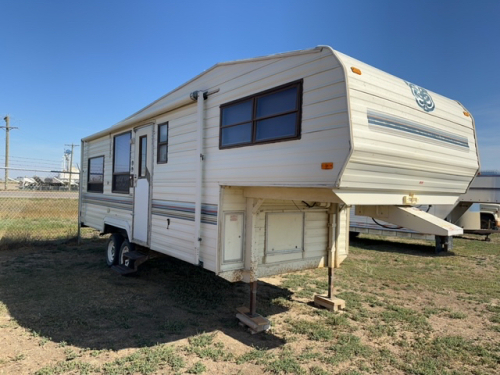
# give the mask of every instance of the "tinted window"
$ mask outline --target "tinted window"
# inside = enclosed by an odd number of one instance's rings
[[[130,146],[131,132],[128,132],[114,137],[113,158],[113,178],[112,191],[119,193],[129,193],[130,183],[130,159],[131,153]]]
[[[157,163],[167,163],[168,159],[168,142],[169,132],[168,123],[163,123],[165,124],[159,124],[158,127],[158,132],[157,155]]]
[[[300,137],[302,81],[298,81],[233,102],[221,106],[220,125],[220,149],[224,148],[284,140],[295,139]]]

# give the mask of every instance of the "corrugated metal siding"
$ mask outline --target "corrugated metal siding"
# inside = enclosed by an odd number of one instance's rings
[[[426,112],[418,106],[409,86],[405,81],[342,54],[337,53],[347,68],[353,138],[353,152],[341,178],[340,188],[350,189],[374,189],[386,191],[406,191],[432,193],[460,193],[465,191],[478,167],[476,143],[472,119],[463,115],[464,110],[458,103],[435,93],[429,92],[435,104],[435,109],[431,112]],[[396,119],[407,120],[425,129],[430,129],[436,133],[466,139],[466,147],[456,145],[436,139],[398,130],[376,126],[368,122],[368,111],[375,111]],[[350,66],[358,67],[363,74],[358,75],[351,72]]]

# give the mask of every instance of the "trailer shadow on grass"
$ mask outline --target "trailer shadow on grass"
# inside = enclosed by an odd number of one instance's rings
[[[158,258],[145,263],[137,276],[123,277],[110,270],[104,263],[104,242],[96,241],[79,246],[73,245],[5,250],[0,252],[0,301],[7,307],[8,313],[18,325],[30,331],[34,336],[48,338],[54,342],[65,343],[83,348],[116,350],[173,342],[199,333],[219,331],[247,345],[263,348],[273,348],[283,345],[282,340],[269,333],[252,335],[238,325],[235,308],[249,303],[249,286],[243,283],[230,283],[207,271],[170,257]],[[267,317],[285,311],[283,307],[273,304],[273,300],[280,297],[289,298],[291,291],[259,281],[257,301],[257,311]]]
[[[390,253],[397,253],[423,257],[432,257],[437,255],[434,241],[426,241],[422,240],[421,243],[415,243],[413,239],[413,243],[408,242],[404,239],[399,237],[394,240],[378,236],[377,237],[373,236],[358,236],[360,237],[350,238],[350,246],[352,246],[367,250]],[[451,250],[450,252],[442,252],[438,255],[455,255]]]

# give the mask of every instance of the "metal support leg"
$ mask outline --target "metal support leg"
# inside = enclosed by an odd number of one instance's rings
[[[257,281],[254,281],[250,283],[250,309],[249,316],[252,317],[256,316],[256,306],[257,286]]]
[[[329,267],[328,270],[328,293],[327,297],[331,299],[334,295],[334,271],[333,267]]]
[[[435,250],[436,254],[443,252],[451,251],[453,247],[453,237],[451,236],[437,236],[436,234],[435,238],[436,248]]]

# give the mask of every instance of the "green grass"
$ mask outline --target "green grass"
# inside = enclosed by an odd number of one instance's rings
[[[500,311],[498,286],[500,282],[500,240],[494,235],[491,243],[456,239],[454,254],[447,256],[435,256],[432,244],[405,240],[401,242],[364,238],[353,243],[349,257],[335,273],[335,296],[346,300],[346,309],[338,313],[314,307],[311,302],[313,294],[326,294],[327,269],[319,269],[289,274],[259,281],[257,306],[272,322],[271,331],[251,336],[237,324],[235,308],[248,303],[248,284],[231,284],[202,269],[171,258],[156,258],[143,265],[138,277],[122,277],[110,272],[104,263],[104,241],[85,241],[81,247],[70,243],[21,249],[13,248],[0,252],[0,335],[23,346],[23,351],[0,356],[0,371],[15,373],[16,366],[31,366],[37,374],[208,374],[212,373],[325,374],[403,373],[408,374],[496,374],[500,358]],[[32,358],[44,358],[37,368]]]
[[[206,367],[203,363],[198,361],[187,371],[190,374],[201,374],[205,372],[206,371]]]
[[[328,341],[334,338],[334,331],[324,323],[316,322],[305,320],[297,320],[291,319],[287,322],[291,325],[290,332],[294,333],[306,335],[310,340],[317,341]]]
[[[240,365],[246,363],[250,362],[259,365],[267,363],[272,358],[272,354],[267,351],[267,349],[261,348],[255,348],[250,351],[236,358],[236,364]]]
[[[35,242],[72,239],[77,235],[78,219],[78,199],[29,198],[0,198],[0,248],[9,248],[21,244],[29,244]],[[50,192],[43,195],[50,196]]]
[[[150,348],[142,348],[133,354],[104,365],[101,372],[106,375],[136,374],[135,373],[146,375],[159,371],[177,371],[185,367],[185,362],[181,356],[176,353],[176,349],[174,347],[166,345],[160,345]]]
[[[191,353],[196,355],[202,359],[210,359],[214,361],[228,361],[233,359],[233,354],[228,351],[225,347],[223,343],[219,342],[213,342],[215,334],[208,334],[204,333],[191,337],[188,339],[190,346],[186,348],[186,352]]]
[[[298,362],[295,357],[295,353],[290,350],[284,349],[277,357],[269,361],[265,366],[265,370],[270,373],[275,374],[290,374],[305,375],[306,373],[305,369]]]
[[[371,355],[372,351],[367,345],[362,344],[360,338],[354,335],[350,334],[344,334],[339,336],[336,343],[332,345],[327,348],[328,352],[326,352],[331,354],[322,359],[326,363],[336,365],[349,360],[353,358],[360,357],[366,358]]]
[[[35,375],[54,375],[72,373],[77,373],[83,375],[91,374],[99,371],[98,368],[88,363],[77,361],[62,361],[50,366],[44,367],[39,370],[35,372]]]

